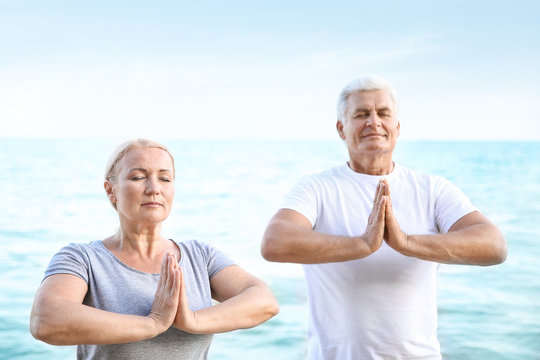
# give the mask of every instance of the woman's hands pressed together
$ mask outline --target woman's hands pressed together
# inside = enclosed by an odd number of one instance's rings
[[[160,333],[165,331],[172,325],[175,318],[178,306],[181,283],[181,272],[175,257],[172,253],[166,252],[163,258],[160,276],[155,296],[149,316],[151,318],[155,321],[157,331]]]
[[[228,266],[221,270],[212,278],[211,285],[214,293],[216,291],[218,304],[195,311],[190,309],[186,292],[186,284],[183,271],[172,254],[167,253],[164,257],[159,281],[152,309],[148,316],[154,320],[159,333],[166,331],[171,325],[182,331],[194,334],[208,334],[252,327],[262,323],[278,313],[279,307],[277,301],[266,284],[237,266]]]
[[[181,281],[180,288],[178,306],[176,316],[173,325],[177,328],[184,331],[192,333],[197,333],[197,313],[190,310],[186,293],[186,289],[185,285],[184,276],[182,269],[180,268]]]
[[[190,310],[187,297],[184,278],[182,270],[173,254],[167,252],[163,258],[160,276],[152,308],[148,316],[154,320],[156,325],[156,330],[160,333],[165,332],[171,325],[186,332],[197,333],[196,318],[196,313]]]

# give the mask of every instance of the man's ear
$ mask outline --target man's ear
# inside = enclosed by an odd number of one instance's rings
[[[345,133],[343,131],[343,126],[344,126],[341,120],[337,120],[336,124],[336,128],[339,135],[342,140],[345,140]]]
[[[397,137],[401,136],[400,135],[400,123],[398,120],[397,129]]]

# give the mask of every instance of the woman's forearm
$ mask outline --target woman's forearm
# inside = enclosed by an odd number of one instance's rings
[[[55,274],[44,280],[36,294],[30,318],[30,329],[33,336],[42,341],[56,345],[108,344],[132,342],[152,338],[165,331],[172,325],[177,311],[180,286],[180,274],[176,260],[172,254],[166,253],[163,259],[161,273],[150,313],[146,316],[142,316],[114,313],[81,304],[87,291],[86,282],[76,276],[68,274]]]
[[[52,297],[48,299],[41,299],[40,304],[34,304],[31,315],[30,328],[32,335],[37,339],[53,345],[103,344],[108,344],[132,342],[154,337],[161,332],[159,326],[151,316],[141,316],[113,313],[91,307],[78,303]]]
[[[227,300],[209,307],[193,312],[191,318],[184,321],[178,318],[174,325],[184,331],[196,334],[205,334],[220,333],[240,329],[250,328],[258,325],[276,315],[279,311],[279,306],[273,294],[266,284],[262,283],[249,287],[239,294]]]
[[[203,327],[204,333],[216,333],[248,328],[258,325],[276,315],[279,311],[279,307],[275,298],[271,291],[265,284],[252,286],[236,296],[208,308],[202,309],[195,313]]]

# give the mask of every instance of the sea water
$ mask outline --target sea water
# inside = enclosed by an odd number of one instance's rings
[[[439,269],[439,337],[444,358],[448,360],[536,360],[540,359],[540,172],[540,142],[425,142],[401,141],[395,151],[395,160],[407,167],[444,176],[461,188],[479,209],[501,229],[509,243],[509,256],[504,264],[491,267],[444,265]],[[175,156],[177,170],[175,204],[163,230],[165,236],[181,240],[196,238],[220,248],[244,268],[262,278],[271,286],[280,303],[281,313],[260,327],[215,335],[209,359],[304,359],[306,352],[307,302],[302,270],[299,265],[270,263],[263,260],[259,251],[261,237],[268,220],[279,207],[282,197],[300,176],[343,164],[347,157],[343,144],[338,141],[227,141],[171,140],[166,142]],[[0,306],[0,359],[75,359],[75,348],[51,346],[33,339],[28,330],[28,321],[34,293],[42,279],[44,271],[52,255],[65,244],[101,239],[115,232],[118,225],[116,213],[108,202],[102,186],[104,167],[109,154],[117,144],[111,140],[78,140],[0,139]]]

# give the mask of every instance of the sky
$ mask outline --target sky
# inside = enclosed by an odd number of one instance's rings
[[[336,139],[336,99],[343,86],[353,78],[376,73],[391,82],[397,90],[400,106],[401,138],[415,140],[540,140],[540,1],[441,1],[434,0],[356,1],[281,0],[265,1],[148,1],[132,0],[114,1],[0,0],[0,137],[126,138],[140,136],[158,139]]]

